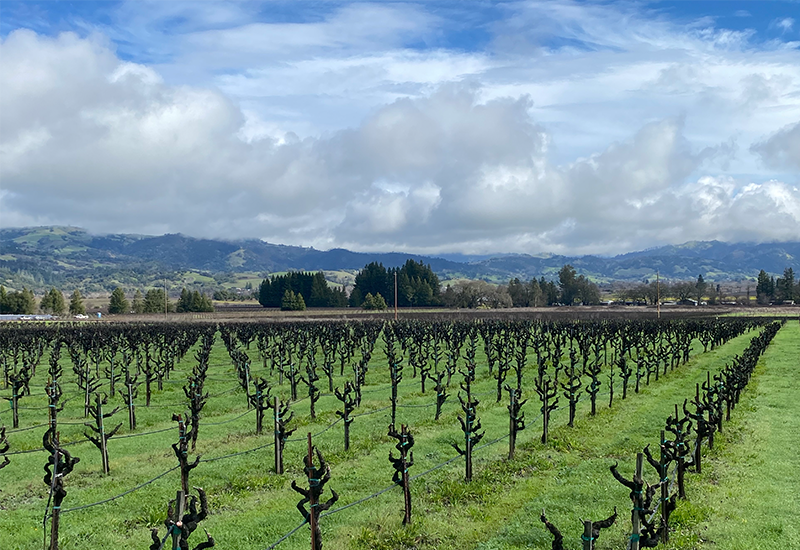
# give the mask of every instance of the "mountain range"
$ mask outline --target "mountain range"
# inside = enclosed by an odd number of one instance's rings
[[[294,270],[355,271],[372,261],[381,262],[385,267],[401,266],[408,258],[426,263],[443,279],[467,278],[503,282],[515,277],[525,280],[535,277],[553,278],[564,264],[570,263],[577,271],[599,282],[618,281],[635,281],[655,277],[657,270],[664,279],[694,279],[700,274],[709,281],[730,281],[755,277],[761,269],[780,275],[787,266],[800,271],[800,242],[766,243],[728,243],[716,241],[698,241],[659,247],[610,257],[512,254],[473,257],[455,254],[443,258],[403,253],[367,253],[338,249],[324,251],[311,248],[273,244],[258,240],[223,240],[201,239],[178,234],[155,236],[128,234],[94,235],[75,227],[50,226],[0,229],[0,282],[13,289],[25,285],[35,289],[53,286],[72,286],[100,290],[119,285],[141,286],[168,275],[172,279],[175,273],[193,272],[219,281],[235,273],[249,273],[260,278],[272,273]]]

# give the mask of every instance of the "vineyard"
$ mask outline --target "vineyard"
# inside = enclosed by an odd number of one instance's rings
[[[272,549],[539,548],[544,549],[699,548],[692,483],[701,484],[708,455],[727,433],[728,421],[748,413],[739,406],[759,360],[786,321],[742,317],[713,319],[551,321],[515,319],[293,322],[9,324],[0,327],[0,549],[88,549],[129,547],[147,549]],[[782,330],[798,333],[796,320]]]

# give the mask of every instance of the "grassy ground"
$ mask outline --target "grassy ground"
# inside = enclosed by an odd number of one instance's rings
[[[597,550],[624,547],[629,502],[626,490],[611,477],[607,466],[618,460],[625,475],[631,475],[635,453],[648,443],[654,444],[672,405],[691,395],[696,382],[705,378],[706,369],[717,370],[749,344],[751,333],[706,354],[695,353],[691,361],[624,401],[616,399],[610,410],[605,402],[596,418],[588,416],[588,401],[580,403],[576,428],[567,428],[565,404],[554,413],[552,437],[547,447],[539,444],[538,400],[533,395],[525,408],[529,428],[520,434],[517,458],[507,461],[507,439],[476,452],[475,481],[463,483],[463,463],[460,459],[419,479],[413,484],[414,522],[410,527],[402,527],[402,496],[398,488],[322,520],[325,549],[475,548],[479,549],[550,548],[550,538],[537,518],[543,507],[568,538],[567,548],[580,548],[580,520],[605,518],[617,505],[621,520],[598,541]],[[296,404],[296,440],[286,446],[286,476],[272,474],[272,448],[228,459],[203,463],[192,472],[191,482],[208,490],[212,515],[202,524],[216,537],[220,549],[263,550],[302,521],[294,505],[300,497],[289,488],[290,480],[303,478],[301,459],[306,431],[317,433],[334,421],[339,402],[332,396],[321,397],[317,422],[308,419],[308,401]],[[105,505],[63,514],[61,549],[147,548],[150,527],[160,525],[179,480],[175,471],[132,494]],[[112,475],[102,476],[98,452],[88,443],[70,448],[82,461],[66,481],[65,508],[95,502],[122,492],[173,467],[177,463],[169,446],[176,438],[175,429],[151,435],[109,441]],[[337,506],[350,503],[391,485],[391,470],[387,457],[394,441],[387,437],[388,410],[356,418],[352,426],[353,443],[349,452],[343,452],[341,423],[314,438],[330,464],[333,478],[328,485],[342,496]],[[11,464],[0,472],[0,548],[26,550],[42,545],[41,521],[48,490],[41,481],[44,453],[13,455]],[[456,397],[452,394],[438,423],[433,418],[432,393],[422,395],[407,366],[400,403],[417,406],[400,408],[397,421],[410,424],[416,437],[412,474],[420,473],[456,455],[449,443],[460,441]],[[750,503],[729,502],[728,494],[738,493],[737,471],[723,469],[713,457],[708,467],[719,496],[690,475],[690,502],[674,513],[680,527],[671,548],[699,548],[697,533],[710,533],[725,522],[735,523],[735,511],[746,505],[760,511],[757,498]],[[243,393],[236,391],[213,397],[206,408],[197,451],[208,459],[270,443],[271,435],[253,436],[254,413],[235,418],[245,411]],[[181,383],[193,361],[186,359],[149,409],[139,407],[139,432],[171,427],[169,415],[181,411]],[[478,414],[486,431],[484,444],[508,432],[506,403],[494,404],[493,382],[482,367],[474,391],[481,394]],[[387,406],[386,370],[379,367],[383,354],[375,355],[360,414]],[[218,341],[213,353],[208,388],[213,396],[236,386],[224,346]],[[734,427],[725,432],[725,438],[740,433],[741,442],[721,443],[716,451],[721,465],[727,464],[724,453],[744,449],[744,458],[761,450],[748,444],[748,430]],[[8,435],[14,450],[40,446],[41,428]],[[797,326],[782,330],[771,354],[787,359],[786,347],[797,346]],[[785,495],[778,492],[774,501],[788,506],[798,485],[787,462]],[[289,549],[308,548],[308,531],[305,527],[278,547]],[[62,419],[80,420],[82,407],[80,395],[74,395]],[[22,427],[44,421],[43,410],[22,410]],[[64,441],[79,440],[82,427],[61,426]],[[745,403],[735,411],[736,418],[746,417],[762,409]],[[774,357],[754,380],[762,391]],[[754,475],[750,483],[755,489],[771,472]],[[24,398],[22,406],[42,406],[41,398]],[[718,548],[788,548],[792,546],[714,546]],[[5,424],[11,423],[8,413],[0,412]],[[259,375],[260,361],[256,358],[253,369]],[[44,384],[40,373],[35,384]]]
[[[762,359],[731,424],[716,442],[716,446],[699,479],[693,479],[688,497],[693,503],[697,523],[692,525],[695,543],[685,548],[717,548],[729,550],[773,550],[800,549],[800,527],[797,519],[800,514],[800,443],[800,398],[800,324],[793,319],[780,331]]]

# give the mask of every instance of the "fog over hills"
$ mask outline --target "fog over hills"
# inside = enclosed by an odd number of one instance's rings
[[[292,270],[354,271],[375,260],[387,267],[402,265],[409,258],[429,264],[442,279],[479,278],[494,282],[505,282],[514,277],[527,280],[533,277],[554,278],[558,270],[566,263],[573,265],[579,272],[599,281],[634,281],[654,277],[657,270],[664,279],[689,279],[701,274],[710,281],[739,280],[756,276],[760,269],[779,275],[788,266],[800,271],[800,242],[755,243],[692,242],[627,253],[615,257],[511,254],[483,257],[453,256],[446,258],[400,253],[368,253],[337,249],[325,250],[268,243],[260,240],[222,240],[200,239],[178,234],[151,236],[128,234],[93,235],[80,228],[52,226],[0,229],[0,276],[6,285],[13,287],[24,284],[36,287],[90,281],[99,285],[143,283],[148,279],[169,272],[232,273],[255,272],[258,276]]]

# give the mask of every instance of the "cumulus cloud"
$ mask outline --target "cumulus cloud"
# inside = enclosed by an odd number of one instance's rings
[[[623,92],[622,70],[584,72],[586,60],[571,59],[578,83],[564,84],[565,73],[531,86],[532,65],[516,76],[481,82],[459,76],[464,72],[489,70],[487,57],[464,55],[447,58],[442,54],[382,53],[367,61],[360,54],[342,61],[330,70],[369,66],[378,71],[380,58],[391,65],[376,78],[412,82],[413,92],[386,96],[349,128],[299,135],[261,113],[254,113],[230,90],[243,88],[254,75],[230,77],[231,89],[172,83],[154,66],[122,60],[102,35],[81,38],[69,32],[50,38],[20,29],[0,43],[0,73],[5,87],[0,99],[0,224],[69,223],[99,232],[182,233],[212,237],[261,237],[274,242],[367,250],[405,250],[423,252],[555,252],[612,253],[667,242],[712,238],[735,240],[795,239],[800,232],[800,191],[787,181],[718,175],[720,165],[736,157],[736,147],[710,130],[706,131],[682,108],[642,123],[641,111],[592,108],[603,122],[579,156],[559,128],[577,117],[558,118],[565,104],[559,90],[583,102],[585,89],[595,88],[601,100]],[[688,64],[634,60],[624,70],[630,90],[651,89],[665,82],[664,95],[705,94],[729,105],[777,106],[782,113],[794,112],[780,103],[799,85],[797,74],[735,66],[732,59],[694,69]],[[798,170],[800,124],[784,128],[751,148],[770,166]],[[334,42],[329,26],[301,38],[310,47]],[[723,76],[734,91],[719,92],[710,84]],[[363,28],[359,40],[371,44],[380,37]],[[413,31],[398,21],[398,34]],[[602,36],[597,23],[591,36]]]
[[[764,141],[758,142],[751,147],[752,151],[761,156],[762,160],[770,167],[776,169],[800,170],[800,122],[786,126]]]

